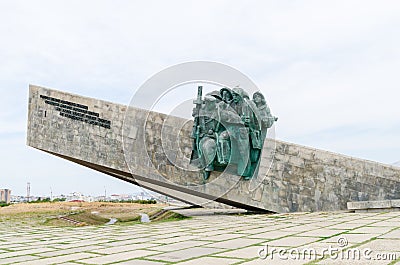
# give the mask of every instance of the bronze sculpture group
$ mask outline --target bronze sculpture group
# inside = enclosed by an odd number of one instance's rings
[[[239,87],[236,87],[232,89],[225,87],[217,91],[209,92],[202,100],[202,87],[198,86],[198,98],[194,101],[195,107],[192,114],[194,118],[194,122],[192,134],[193,142],[191,161],[192,164],[202,169],[204,181],[208,179],[212,171],[223,171],[228,167],[234,170],[234,174],[241,176],[246,180],[250,179],[257,174],[263,146],[267,133],[267,129],[271,127],[277,118],[272,115],[263,95],[259,92],[255,92],[251,100],[246,91]]]

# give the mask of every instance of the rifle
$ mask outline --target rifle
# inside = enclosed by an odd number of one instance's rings
[[[195,104],[194,115],[194,122],[191,137],[192,138],[194,139],[193,144],[192,151],[196,150],[198,154],[198,149],[200,134],[200,113],[203,102],[202,97],[202,86],[198,86],[198,90],[197,97],[193,102]],[[193,153],[195,152],[192,152],[192,160],[193,158]]]

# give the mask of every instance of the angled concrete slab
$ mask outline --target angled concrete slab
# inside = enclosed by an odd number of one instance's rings
[[[192,169],[189,164],[192,141],[189,136],[192,125],[190,120],[63,92],[31,85],[29,91],[29,106],[27,144],[32,147],[74,162],[117,178],[178,199],[191,204],[213,207],[220,207],[219,203],[250,210],[280,212],[345,210],[349,201],[384,200],[400,199],[400,169],[396,167],[276,140],[267,139],[264,145],[259,174],[250,181],[226,172],[214,172],[208,181],[204,182],[200,172]]]

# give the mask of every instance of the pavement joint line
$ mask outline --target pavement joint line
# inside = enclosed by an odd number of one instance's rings
[[[213,255],[209,255],[208,257],[221,258],[234,258],[231,256],[222,256],[224,255],[215,256],[215,254],[211,254]],[[244,260],[247,258],[233,257],[236,259]],[[223,252],[219,254],[224,254],[224,252]],[[233,250],[229,250],[227,252],[231,251]]]
[[[175,264],[188,261],[197,259],[205,257],[208,257],[212,254],[206,254],[204,255],[198,256],[186,259],[178,260],[180,261],[169,263],[171,264]],[[221,252],[217,252],[213,253],[213,255],[222,253],[223,252],[225,251],[219,251]],[[165,260],[161,260],[159,261],[166,262]]]
[[[388,231],[379,235],[378,237],[377,235],[377,239],[379,237],[387,234],[400,228],[400,225],[399,227],[395,227]]]
[[[244,262],[243,261],[244,259],[228,257],[215,256],[215,257],[211,255],[206,255],[202,256],[195,257],[188,259],[175,262],[171,263],[172,264],[180,264],[178,263],[189,261],[198,259],[206,257],[217,258],[221,259],[225,258],[234,259],[238,259],[239,264]]]
[[[125,261],[138,260],[151,261],[156,262],[160,262],[168,264],[173,264],[177,262],[171,262],[162,260],[154,259],[147,258],[141,257],[137,257],[139,258],[135,258],[128,260]]]

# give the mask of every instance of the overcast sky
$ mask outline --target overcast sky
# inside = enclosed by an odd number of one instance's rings
[[[68,193],[75,191],[96,195],[104,194],[104,186],[108,193],[131,193],[138,190],[134,186],[26,146],[27,106],[28,85],[33,84],[128,105],[135,90],[151,76],[169,66],[183,62],[199,60],[214,61],[230,65],[250,77],[265,94],[273,112],[280,119],[275,128],[277,139],[389,164],[400,161],[400,110],[400,1],[392,1],[170,1],[11,1],[2,0],[0,6],[0,157],[2,169],[0,173],[0,188],[11,188],[14,194],[26,194],[26,182],[31,182],[31,194],[41,195]]]

